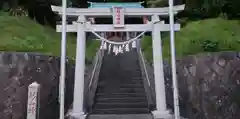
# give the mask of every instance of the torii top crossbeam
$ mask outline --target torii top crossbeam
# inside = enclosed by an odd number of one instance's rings
[[[96,18],[97,17],[111,17],[113,16],[113,12],[111,8],[107,7],[102,7],[104,8],[66,8],[66,15],[69,16],[77,16],[92,17]],[[122,17],[132,16],[136,16],[140,17],[145,16],[154,16],[152,15],[159,16],[168,16],[169,14],[169,7],[157,8],[133,8],[125,7],[124,10],[124,16]],[[92,24],[91,29],[93,29],[96,31],[106,32],[115,31],[141,31],[149,29],[148,27],[152,27],[151,26],[143,24],[140,24],[136,25],[124,25],[126,26],[125,28],[117,29],[113,28],[112,25],[93,25]],[[184,10],[185,5],[177,5],[179,6],[174,6],[173,10],[175,14],[179,12],[180,11]],[[62,15],[62,7],[58,6],[53,6],[54,5],[51,6],[53,11],[58,13],[58,14]],[[77,26],[75,25],[67,25],[67,32],[76,32],[77,30]],[[163,31],[169,31],[169,25],[165,24],[159,24],[159,26],[162,30]],[[60,32],[61,32],[61,25],[57,25],[57,31]],[[175,27],[176,31],[178,29],[180,29],[180,25],[176,24]],[[86,27],[85,31],[92,31],[87,28]]]
[[[66,14],[70,16],[77,16],[81,15],[93,17],[104,16],[112,16],[112,12],[111,9],[107,8],[66,8]],[[165,7],[161,8],[124,8],[124,15],[129,16],[146,16],[157,15],[162,16],[169,15],[169,9],[168,7]],[[173,9],[175,14],[179,12],[180,11],[184,10],[185,6],[186,5],[177,5],[179,6],[174,6],[174,8]],[[61,14],[62,14],[62,7],[58,6],[56,6],[52,5],[51,7],[53,11],[58,13]]]

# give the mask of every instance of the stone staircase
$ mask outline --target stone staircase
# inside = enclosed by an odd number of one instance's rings
[[[124,53],[117,56],[113,54],[105,54],[103,60],[103,64],[99,75],[99,79],[96,92],[94,99],[93,110],[92,108],[91,114],[145,114],[149,114],[150,112],[149,106],[142,78],[138,60],[137,52],[134,48],[129,52]]]

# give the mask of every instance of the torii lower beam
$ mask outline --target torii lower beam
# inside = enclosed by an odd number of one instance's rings
[[[153,27],[153,25],[145,24],[139,24],[137,25],[125,25],[125,27],[123,28],[117,29],[112,26],[114,25],[90,25],[89,27],[87,24],[85,28],[84,31],[89,32],[91,32],[93,30],[95,32],[135,32],[148,31],[152,31]],[[159,30],[162,31],[170,31],[170,25],[168,24],[155,24],[157,28],[158,26],[159,28]],[[77,32],[78,28],[77,29],[77,24],[72,24],[74,25],[67,25],[67,29],[66,32]],[[57,25],[57,29],[56,27],[57,32],[62,32],[62,25]],[[178,31],[180,30],[180,24],[175,24],[175,30]]]

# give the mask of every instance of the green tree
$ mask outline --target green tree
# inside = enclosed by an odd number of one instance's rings
[[[147,0],[147,3],[149,7],[160,7],[167,6],[168,2],[168,0]]]

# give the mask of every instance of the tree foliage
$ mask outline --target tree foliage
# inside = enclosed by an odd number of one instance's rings
[[[240,16],[240,10],[239,8],[240,4],[240,0],[174,0],[175,5],[178,4],[185,4],[186,6],[183,16],[191,19],[197,19],[210,18],[217,17],[221,15],[225,15],[229,18],[231,19],[234,18],[239,18]],[[168,6],[168,0],[147,0],[150,7],[157,7]]]
[[[221,16],[223,16],[226,18],[233,19],[240,18],[240,10],[239,8],[240,4],[240,0],[174,0],[174,5],[185,4],[185,10],[178,16],[183,17],[195,20],[209,18],[213,18]],[[70,6],[75,7],[82,7],[86,8],[88,6],[87,1],[96,2],[135,2],[146,1],[148,5],[146,6],[151,7],[159,7],[168,6],[168,0],[68,0],[70,4]],[[4,2],[8,2],[11,9],[12,8],[16,8],[17,5],[22,5],[27,7],[27,9],[34,5],[39,4],[45,3],[49,5],[51,4],[60,5],[61,5],[61,0],[0,0],[0,10]]]

